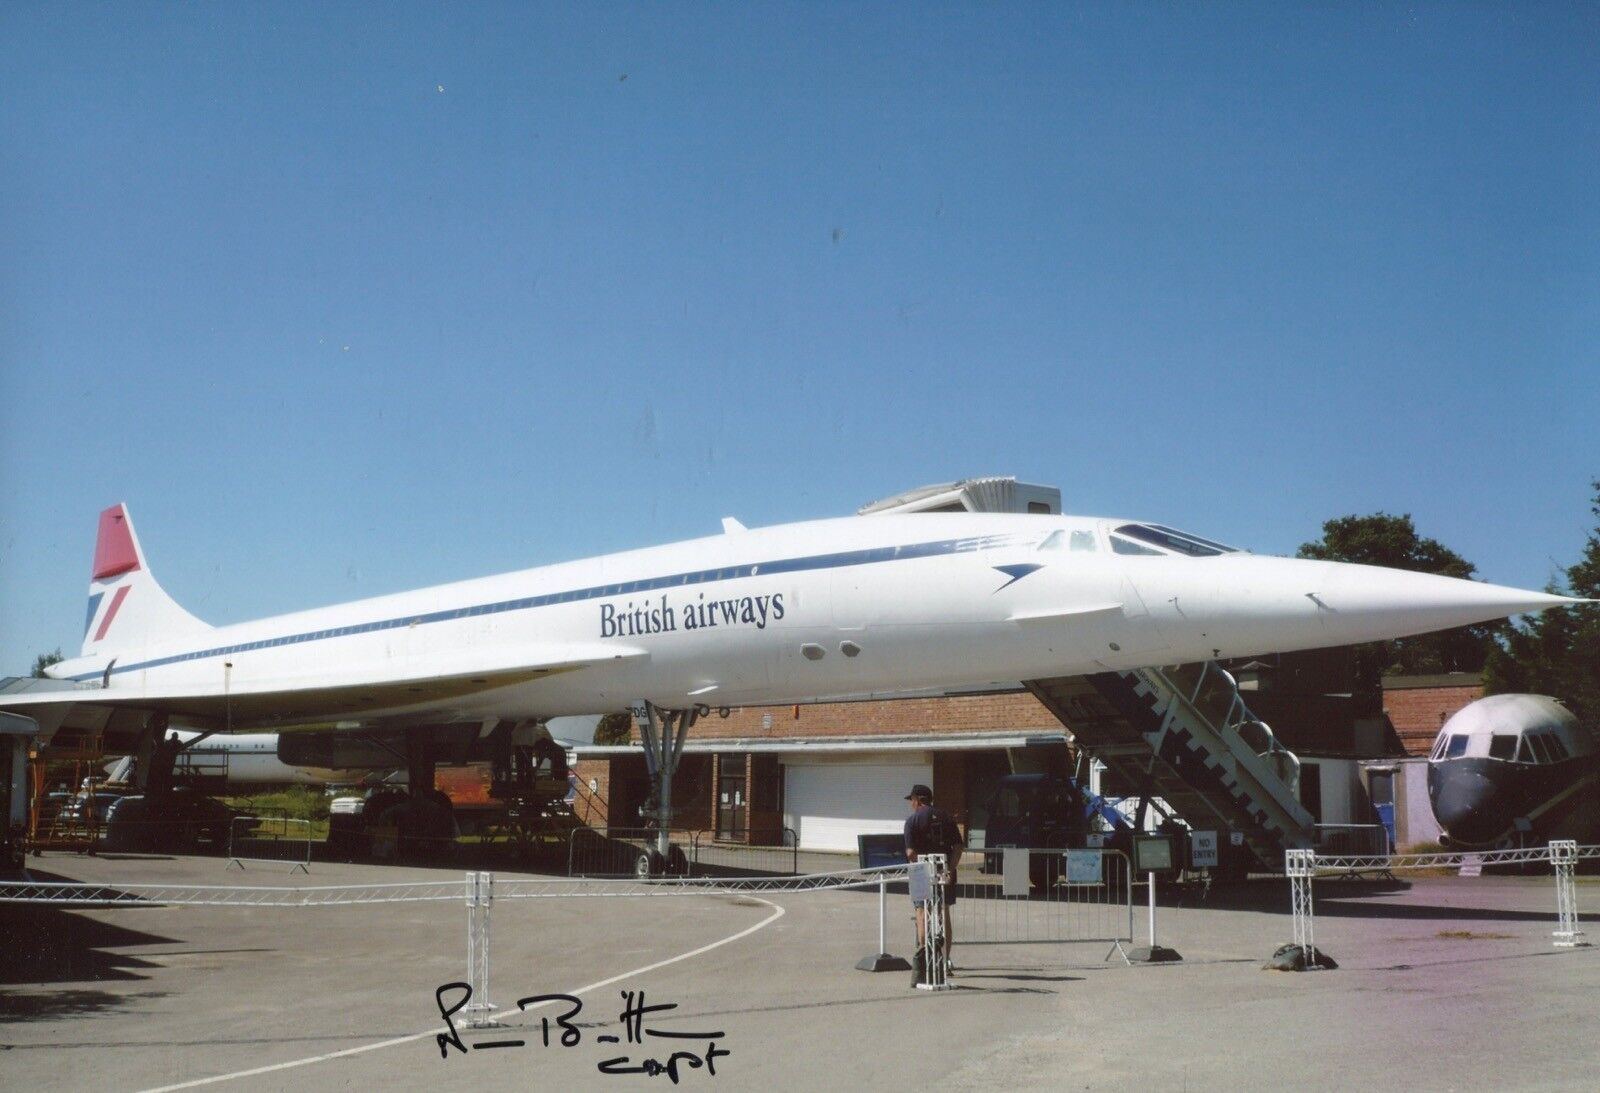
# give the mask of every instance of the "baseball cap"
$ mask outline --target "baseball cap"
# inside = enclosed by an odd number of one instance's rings
[[[915,784],[908,795],[903,799],[910,800],[914,798],[921,798],[931,803],[933,799],[933,792],[928,786],[921,784]]]

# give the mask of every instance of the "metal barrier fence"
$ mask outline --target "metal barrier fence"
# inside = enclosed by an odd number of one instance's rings
[[[1461,851],[1419,854],[1322,856],[1315,850],[1299,849],[1286,851],[1286,873],[1291,885],[1292,945],[1299,948],[1305,971],[1321,967],[1315,948],[1313,881],[1317,878],[1369,872],[1391,873],[1407,870],[1457,868],[1468,865],[1523,865],[1549,863],[1556,886],[1556,928],[1552,933],[1554,947],[1565,948],[1588,946],[1578,925],[1574,872],[1578,860],[1600,858],[1600,845],[1579,846],[1574,840],[1552,840],[1547,846],[1501,851]]]
[[[794,830],[786,828],[765,835],[779,840],[779,845],[757,845],[717,840],[713,832],[701,830],[671,832],[672,851],[666,864],[668,876],[740,877],[760,874],[798,876],[798,840]],[[641,877],[651,852],[656,849],[657,832],[644,828],[576,827],[568,835],[567,870],[568,877]]]
[[[1318,855],[1387,855],[1390,850],[1387,828],[1380,824],[1316,824],[1314,828],[1314,844]]]
[[[700,876],[769,874],[782,875],[798,875],[798,836],[792,828],[752,832],[750,842],[717,841],[714,831],[698,831],[693,834],[689,856],[691,874]]]
[[[567,873],[569,877],[636,877],[649,875],[646,863],[651,852],[656,849],[658,833],[650,828],[577,827],[571,831],[568,841]],[[666,866],[669,874],[679,876],[688,875],[688,849],[692,844],[695,832],[675,831],[670,834],[671,850]]]
[[[1113,945],[1113,952],[1133,939],[1132,869],[1126,854],[1114,849],[1074,850],[1006,848],[988,855],[1000,858],[1001,870],[974,881],[972,872],[958,870],[958,882],[946,892],[954,897],[949,914],[956,944],[1039,942],[1093,942]]]
[[[227,868],[237,865],[243,870],[245,861],[289,864],[292,871],[308,873],[312,846],[311,821],[279,815],[266,817],[236,816],[230,821]]]

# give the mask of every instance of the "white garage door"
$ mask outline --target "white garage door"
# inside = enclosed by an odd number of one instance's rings
[[[924,763],[898,763],[785,765],[785,813],[787,825],[796,831],[801,849],[856,851],[858,834],[900,833],[909,809],[904,798],[914,783],[932,785],[931,765]]]

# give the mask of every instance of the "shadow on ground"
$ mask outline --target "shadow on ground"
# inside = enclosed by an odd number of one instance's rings
[[[176,944],[176,939],[90,918],[76,912],[58,908],[0,905],[0,937],[5,938],[4,954],[0,959],[0,985],[36,985],[70,982],[128,981],[149,978],[140,971],[157,966],[135,955],[109,951],[139,946]]]

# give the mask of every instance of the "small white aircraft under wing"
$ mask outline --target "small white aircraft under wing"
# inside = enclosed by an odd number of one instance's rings
[[[48,735],[70,707],[157,714],[199,728],[368,727],[531,719],[623,709],[642,701],[662,709],[797,702],[978,686],[1029,678],[1324,647],[1438,630],[1579,601],[1538,592],[1367,566],[1252,555],[1159,525],[1072,516],[963,513],[859,516],[755,529],[729,521],[722,535],[214,628],[197,620],[171,600],[152,575],[123,504],[101,513],[82,654],[48,670],[73,688],[0,693],[0,707],[35,718]]]

